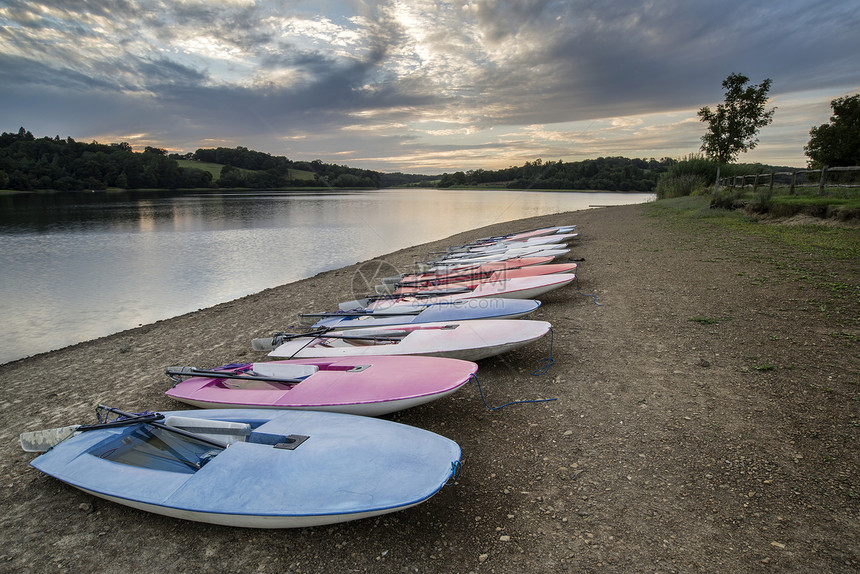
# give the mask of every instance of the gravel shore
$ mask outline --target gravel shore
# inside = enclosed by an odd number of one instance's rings
[[[857,572],[860,568],[860,363],[858,349],[858,261],[820,263],[813,253],[715,229],[702,219],[682,226],[652,215],[649,206],[633,205],[551,215],[490,226],[285,285],[199,311],[4,365],[0,372],[3,475],[0,572],[473,572]],[[185,409],[162,394],[171,384],[162,371],[172,365],[214,366],[266,357],[250,349],[250,340],[297,324],[297,313],[329,310],[361,293],[372,274],[407,270],[427,253],[479,237],[558,224],[577,224],[582,237],[569,255],[579,261],[578,282],[545,296],[535,318],[553,323],[553,338],[479,363],[478,380],[447,398],[386,417],[433,431],[459,442],[464,455],[460,480],[413,509],[372,519],[316,528],[274,531],[225,528],[161,517],[97,499],[29,468],[33,455],[19,450],[19,432],[92,421],[93,408],[99,401],[132,411]],[[551,353],[554,361],[545,374],[533,375]],[[826,285],[849,284],[846,298]]]

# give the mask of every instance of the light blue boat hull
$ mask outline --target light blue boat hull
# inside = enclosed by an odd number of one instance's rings
[[[511,319],[524,317],[537,310],[541,303],[537,300],[496,298],[490,297],[429,304],[405,304],[395,309],[388,309],[362,315],[351,315],[347,313],[341,316],[325,317],[313,325],[314,328],[335,328],[339,330],[363,327],[377,327],[393,325],[418,324],[438,322],[492,319]],[[420,310],[419,315],[403,315],[391,314],[399,310],[409,310],[410,306],[414,310]]]
[[[461,449],[454,441],[424,430],[380,419],[315,411],[218,409],[164,412],[169,415],[249,423],[253,429],[248,441],[231,444],[198,470],[165,467],[165,463],[140,466],[109,459],[140,431],[141,425],[86,431],[56,446],[30,463],[34,468],[96,496],[144,510],[178,518],[239,527],[278,528],[313,526],[357,519],[405,509],[425,501],[438,491],[458,469]],[[309,437],[292,450],[274,447],[290,435]]]

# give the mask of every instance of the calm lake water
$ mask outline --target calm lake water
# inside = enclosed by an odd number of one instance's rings
[[[0,203],[0,308],[4,328],[0,332],[0,364],[185,313],[401,249],[498,222],[605,205],[639,203],[652,200],[654,194],[416,190],[395,189],[357,192],[275,192],[196,194],[132,194],[78,193],[1,196]]]

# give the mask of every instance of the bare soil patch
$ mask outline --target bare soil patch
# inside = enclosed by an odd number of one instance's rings
[[[185,408],[162,395],[169,385],[163,369],[174,364],[207,367],[265,356],[250,350],[250,339],[288,328],[299,313],[331,309],[350,297],[358,264],[200,311],[5,365],[0,369],[2,460],[0,572],[499,572],[856,572],[860,567],[860,448],[857,262],[819,262],[813,254],[711,228],[705,220],[682,227],[649,215],[645,206],[624,206],[547,216],[493,226],[390,254],[384,262],[404,271],[426,253],[482,236],[556,224],[578,224],[582,237],[570,256],[581,261],[578,284],[547,295],[535,317],[553,323],[552,364],[545,375],[532,376],[550,350],[550,340],[480,363],[479,380],[447,398],[390,416],[394,420],[432,430],[458,441],[464,453],[461,479],[421,506],[379,518],[311,529],[272,531],[224,528],[160,517],[97,499],[34,471],[17,443],[18,432],[91,421],[94,404],[102,402],[129,410]],[[514,400],[557,399],[488,409]],[[849,284],[848,297],[833,286]]]

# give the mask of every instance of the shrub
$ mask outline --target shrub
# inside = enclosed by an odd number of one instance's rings
[[[711,199],[710,207],[713,209],[721,209],[732,210],[742,208],[748,203],[742,199],[744,192],[743,188],[721,188],[718,194]]]
[[[661,177],[657,184],[655,191],[658,199],[667,199],[671,198],[698,194],[707,187],[707,183],[701,176],[693,174],[686,174],[673,177]]]
[[[658,199],[663,199],[696,194],[704,190],[708,183],[714,181],[716,177],[716,166],[714,162],[699,154],[692,154],[669,166],[666,172],[660,175],[655,189]]]

